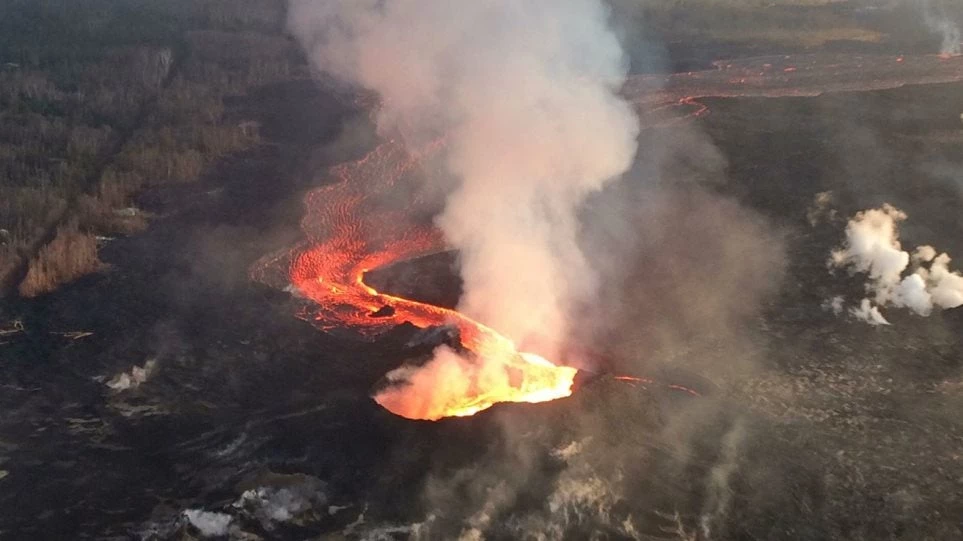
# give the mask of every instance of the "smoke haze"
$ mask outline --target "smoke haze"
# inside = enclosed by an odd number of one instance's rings
[[[942,0],[919,0],[923,16],[923,20],[927,27],[935,34],[941,37],[941,44],[940,53],[946,55],[957,55],[961,54],[961,33],[959,25],[951,19],[946,12],[946,8]]]

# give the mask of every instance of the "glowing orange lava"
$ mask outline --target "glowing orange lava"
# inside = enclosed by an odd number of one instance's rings
[[[413,178],[444,143],[431,144],[421,155],[411,156],[398,141],[387,141],[361,159],[332,169],[334,183],[308,193],[302,227],[309,237],[306,247],[290,255],[289,280],[297,292],[315,302],[313,309],[300,315],[321,328],[350,327],[367,336],[374,336],[407,321],[418,327],[451,326],[458,330],[462,346],[469,353],[460,355],[460,370],[439,370],[422,374],[434,378],[426,385],[402,382],[375,397],[382,406],[403,418],[436,420],[444,417],[472,415],[499,402],[542,402],[571,395],[576,368],[558,366],[537,355],[518,351],[510,339],[456,311],[379,292],[364,282],[365,272],[388,264],[441,251],[445,248],[440,232],[429,225],[412,223],[410,216],[424,202],[418,197]],[[266,275],[272,265],[264,263],[254,270],[256,280],[271,281]],[[410,204],[402,213],[398,201]]]

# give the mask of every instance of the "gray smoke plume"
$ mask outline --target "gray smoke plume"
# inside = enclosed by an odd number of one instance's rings
[[[944,55],[961,55],[961,31],[959,25],[948,16],[943,0],[919,0],[924,22],[931,31],[941,37],[941,46],[940,53]]]
[[[452,178],[445,210],[436,220],[451,245],[460,251],[465,292],[459,308],[520,342],[537,339],[549,356],[565,335],[572,306],[593,293],[596,280],[576,242],[576,211],[586,197],[623,173],[631,164],[636,151],[637,119],[631,107],[617,95],[628,66],[616,35],[608,28],[609,10],[601,0],[537,1],[485,0],[466,2],[395,0],[291,0],[290,26],[318,69],[351,84],[378,92],[382,104],[377,119],[381,133],[400,133],[413,148],[440,136],[447,136],[446,166]]]

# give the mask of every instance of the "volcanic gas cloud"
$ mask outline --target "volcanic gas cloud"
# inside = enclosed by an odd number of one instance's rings
[[[305,224],[313,245],[295,257],[291,275],[292,284],[319,304],[317,318],[373,329],[407,320],[421,327],[448,324],[459,328],[463,349],[439,348],[427,365],[402,367],[388,374],[390,385],[374,399],[404,417],[431,419],[474,413],[500,401],[542,401],[569,395],[576,369],[556,366],[544,358],[559,358],[576,307],[592,295],[596,280],[576,242],[577,210],[587,196],[627,170],[635,154],[638,122],[631,106],[616,94],[623,84],[627,63],[615,35],[607,27],[608,12],[600,0],[557,0],[451,2],[443,0],[292,0],[289,23],[318,69],[350,84],[377,92],[381,102],[376,116],[380,133],[391,140],[360,162],[339,169],[340,182],[312,194]],[[445,246],[459,250],[464,292],[457,312],[380,294],[363,283],[364,271],[394,260],[438,250]],[[426,152],[435,152],[444,174],[430,176],[447,200],[435,222],[441,238],[426,228],[404,229],[387,208],[402,209],[413,196],[392,199],[394,182]],[[516,344],[536,350],[540,355],[518,352]]]

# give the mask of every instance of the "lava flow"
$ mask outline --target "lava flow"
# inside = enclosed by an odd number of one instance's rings
[[[828,93],[881,90],[897,88],[909,85],[951,83],[963,81],[963,56],[929,55],[868,55],[821,53],[755,57],[713,62],[713,69],[680,73],[635,75],[626,80],[622,94],[635,103],[643,115],[666,107],[679,106],[692,108],[698,98],[745,97],[813,97]],[[691,114],[698,115],[706,111],[704,107]]]
[[[406,322],[421,328],[449,326],[457,329],[463,352],[439,348],[431,371],[401,368],[388,374],[389,387],[376,395],[375,400],[393,413],[407,418],[436,420],[444,417],[472,415],[499,402],[542,402],[571,395],[577,369],[554,364],[537,355],[518,351],[510,339],[457,311],[381,293],[363,282],[365,273],[380,266],[441,251],[446,247],[440,233],[430,225],[424,203],[418,196],[416,175],[424,174],[444,142],[430,144],[419,154],[410,154],[400,142],[393,140],[381,144],[361,159],[332,169],[332,183],[308,193],[302,226],[308,240],[300,247],[263,260],[251,270],[254,279],[281,288],[290,288],[314,302],[299,315],[323,329],[350,327],[370,338]],[[666,75],[631,76],[621,93],[635,104],[648,126],[672,126],[674,118],[664,119],[661,111],[684,107],[682,118],[699,116],[708,109],[695,100],[705,97],[780,96],[816,96],[828,92],[876,90],[906,85],[963,81],[963,57],[838,55],[805,55],[753,58],[717,64],[713,70]],[[646,379],[623,376],[614,378],[634,385],[652,382]],[[699,394],[690,388],[669,385],[672,389]],[[420,222],[411,220],[420,213],[426,217]],[[399,200],[410,205],[402,212]]]
[[[423,202],[409,191],[418,183],[408,178],[423,171],[424,165],[443,143],[438,142],[416,157],[407,153],[399,142],[387,141],[361,159],[332,169],[334,182],[308,194],[302,227],[308,237],[307,247],[289,254],[267,259],[254,269],[254,278],[269,283],[282,278],[270,274],[287,265],[289,285],[315,304],[300,316],[325,329],[347,326],[366,336],[374,336],[407,321],[420,328],[447,326],[457,328],[465,353],[457,354],[460,361],[435,372],[429,393],[405,392],[410,382],[394,382],[374,399],[389,411],[405,418],[435,420],[445,417],[471,415],[500,402],[542,402],[571,395],[576,368],[557,366],[537,355],[518,351],[510,339],[456,311],[381,293],[363,282],[365,273],[382,265],[442,251],[445,247],[439,232],[429,225],[411,223],[411,207],[403,214],[392,202],[412,200],[416,208]]]

